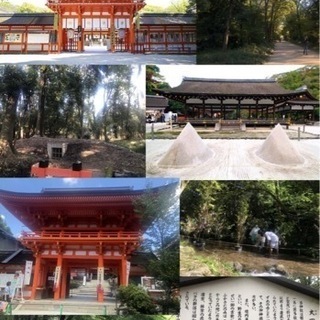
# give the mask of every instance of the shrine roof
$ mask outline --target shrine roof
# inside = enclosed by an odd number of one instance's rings
[[[54,15],[51,13],[0,13],[0,25],[39,25],[43,26],[44,25],[53,26]]]
[[[0,13],[0,25],[34,25],[49,26],[53,26],[54,22],[54,13]],[[140,16],[140,25],[174,25],[179,24],[185,25],[190,24],[195,25],[195,16],[191,14],[179,14],[157,13],[142,13]]]
[[[79,188],[73,188],[69,189],[63,188],[51,188],[43,189],[39,192],[30,193],[0,190],[0,203],[26,226],[31,230],[39,230],[40,228],[52,225],[64,225],[65,220],[71,225],[86,225],[90,224],[103,227],[109,223],[109,228],[118,228],[131,231],[141,227],[147,228],[150,222],[146,217],[140,222],[141,216],[135,212],[135,201],[139,199],[144,195],[151,196],[156,196],[160,195],[162,191],[171,190],[172,186],[176,186],[176,183],[170,183],[161,186],[135,190],[129,187]],[[46,221],[43,220],[44,216]]]
[[[197,96],[209,95],[210,96],[224,96],[228,97],[237,96],[250,96],[254,95],[259,96],[272,96],[291,95],[296,96],[300,94],[307,94],[311,99],[316,100],[308,91],[306,88],[299,90],[293,91],[282,88],[274,79],[251,79],[247,80],[229,79],[218,79],[196,78],[191,78],[185,77],[180,85],[174,88],[161,90],[159,89],[154,91],[169,97],[170,94],[175,94]]]
[[[284,277],[275,277],[269,276],[271,277],[251,277],[252,279],[256,278],[264,280],[281,286],[287,288],[314,298],[319,299],[319,290],[315,289],[310,286],[304,285]],[[194,285],[216,281],[222,281],[231,278],[229,277],[180,277],[180,287],[186,287]],[[239,278],[246,278],[244,277],[236,277]]]
[[[132,201],[138,198],[148,190],[144,189],[135,190],[132,188],[128,187],[106,188],[47,188],[43,189],[39,192],[30,193],[24,192],[18,192],[3,190],[0,189],[0,202],[7,208],[12,208],[32,206],[41,207],[57,206],[70,207],[93,207],[104,206],[108,204],[132,205]],[[164,187],[158,187],[149,189],[152,193],[156,193]]]
[[[178,24],[185,25],[189,24],[194,25],[195,23],[195,15],[193,14],[178,14],[158,13],[142,13],[140,17],[141,19],[141,24],[144,25],[173,25]]]
[[[168,107],[168,99],[162,96],[151,95],[147,95],[146,98],[146,106],[147,108],[160,107],[164,108]]]
[[[21,264],[21,265],[25,264],[25,261],[28,260],[33,260],[33,254],[31,250],[25,249],[18,249],[18,250],[11,252],[13,251],[8,252],[4,252],[0,253],[0,263],[3,264],[8,264],[17,265]]]

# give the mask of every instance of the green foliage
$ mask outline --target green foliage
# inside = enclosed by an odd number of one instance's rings
[[[169,83],[164,82],[164,77],[160,74],[160,70],[158,66],[154,65],[147,65],[146,68],[146,94],[149,95],[153,95],[155,94],[154,89],[162,89],[169,88],[171,87],[167,84]]]
[[[208,0],[198,1],[197,6],[198,17],[197,22],[197,35],[198,49],[200,54],[213,55],[213,58],[200,56],[198,62],[202,64],[221,63],[245,64],[250,63],[255,64],[262,63],[264,59],[253,56],[251,57],[241,51],[237,51],[236,54],[240,58],[232,57],[224,58],[223,53],[219,53],[220,49],[224,51],[229,50],[244,49],[250,46],[255,46],[260,47],[271,46],[281,36],[290,41],[301,42],[305,35],[309,36],[310,44],[318,46],[319,32],[319,0],[310,1],[290,0],[285,1],[281,0],[260,1],[256,0],[247,1],[243,0],[218,0],[214,1]]]
[[[1,213],[0,216],[0,229],[4,230],[5,231],[9,234],[12,235],[11,229],[10,228],[7,224],[4,218],[5,217],[2,217]]]
[[[46,12],[50,12],[52,11],[48,8],[46,8],[38,7],[32,4],[25,2],[23,2],[22,5],[17,7],[18,11],[18,12],[25,13],[33,13]]]
[[[306,86],[309,91],[316,99],[320,99],[319,80],[319,66],[307,66],[300,69],[287,73],[274,76],[279,84],[286,89],[295,90],[302,87],[302,86]],[[319,106],[315,111],[316,120],[319,120],[320,116]]]
[[[179,207],[179,200],[177,191],[178,185],[172,182],[164,187],[162,187],[156,195],[147,193],[138,200],[135,204],[135,209],[138,214],[142,215],[142,219],[148,228],[144,235],[145,240],[143,244],[144,250],[156,253],[157,259],[151,260],[147,267],[148,273],[161,283],[161,287],[165,292],[164,299],[168,304],[161,304],[163,314],[173,313],[177,313],[176,304],[172,294],[179,287],[179,215],[178,211]]]
[[[282,32],[285,38],[293,41],[299,44],[302,44],[304,37],[307,36],[309,41],[310,46],[319,49],[319,0],[303,1],[299,0],[295,0],[295,10],[288,14],[285,21],[284,27]]]
[[[167,7],[151,5],[146,5],[141,11],[141,12],[152,13],[186,13],[190,8],[189,1],[187,0],[172,0],[170,5]]]
[[[30,177],[30,169],[33,164],[37,161],[34,157],[28,157],[23,156],[18,159],[16,157],[10,156],[8,157],[2,157],[0,160],[0,176],[3,177]]]
[[[177,241],[179,234],[179,213],[178,215],[179,201],[177,190],[178,186],[176,181],[168,180],[168,184],[158,189],[160,190],[155,194],[152,189],[148,190],[134,203],[135,208],[135,212],[141,216],[142,223],[145,230],[145,240],[143,246],[150,251],[158,252],[164,249],[169,245]]]
[[[132,81],[133,68],[129,65],[119,66],[75,66],[59,65],[35,66],[31,65],[25,66],[15,66],[5,65],[0,67],[0,130],[1,137],[13,148],[13,139],[28,138],[36,134],[42,136],[55,137],[60,136],[82,138],[93,137],[106,140],[117,139],[139,140],[144,138],[145,130],[144,125],[144,111],[136,93],[136,88]],[[96,91],[103,92],[102,100],[98,101],[102,106],[99,113],[96,109],[97,98]]]
[[[132,284],[127,285],[129,286],[124,287],[120,287],[116,298],[120,300],[121,305],[127,307],[128,313],[132,315],[137,314],[156,314],[157,312],[156,307],[151,298],[146,291],[142,288]]]
[[[290,72],[274,76],[279,84],[286,89],[295,90],[305,85],[313,96],[318,99],[320,98],[319,91],[319,66],[307,66],[300,69]]]
[[[205,270],[209,270],[211,276],[237,276],[240,274],[235,271],[233,265],[230,263],[222,261],[218,258],[214,252],[211,252],[208,256],[208,252],[198,251],[194,249],[191,245],[184,240],[181,240],[180,255],[180,263],[184,270],[189,271],[197,270],[202,269],[202,266],[206,266]]]
[[[248,234],[253,226],[257,224],[261,229],[275,231],[281,236],[283,246],[291,248],[298,247],[309,250],[318,246],[319,238],[318,233],[319,223],[318,219],[319,201],[319,186],[317,181],[231,181],[211,182],[211,191],[204,197],[208,182],[206,181],[191,182],[187,184],[181,196],[182,221],[181,228],[183,233],[193,236],[199,232],[199,221],[208,221],[202,236],[222,240],[234,242],[249,242]],[[207,206],[210,206],[212,219],[207,219]],[[202,184],[203,190],[199,189]]]
[[[262,64],[266,62],[271,51],[271,47],[262,45],[253,45],[248,45],[242,48],[230,50],[225,51],[221,49],[205,49],[198,52],[197,57],[197,63],[200,64]]]

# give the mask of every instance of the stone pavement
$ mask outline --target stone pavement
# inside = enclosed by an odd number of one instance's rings
[[[81,296],[73,296],[68,299],[64,300],[55,300],[51,299],[35,300],[13,301],[12,315],[72,315],[116,315],[116,302],[114,298],[105,298],[106,301],[102,303],[96,302],[96,298],[89,295],[83,295]]]
[[[303,47],[285,41],[275,43],[275,49],[273,53],[269,58],[269,60],[266,64],[287,64],[310,65],[319,65],[319,53],[315,51],[311,50],[308,51],[308,55],[303,55]]]
[[[41,65],[45,64],[54,65],[66,64],[79,65],[87,64],[94,65],[115,65],[138,64],[187,64],[196,64],[196,55],[184,55],[146,54],[133,54],[125,52],[119,52],[115,53],[96,51],[98,52],[72,53],[50,54],[0,54],[0,64],[24,64]]]

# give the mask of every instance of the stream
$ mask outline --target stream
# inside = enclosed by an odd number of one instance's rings
[[[270,257],[258,252],[251,252],[243,250],[241,251],[237,251],[233,248],[217,248],[206,244],[205,248],[201,251],[201,255],[208,257],[212,256],[216,259],[232,264],[237,263],[241,264],[242,268],[241,272],[243,275],[266,276],[278,275],[278,273],[274,273],[274,266],[281,265],[288,275],[293,276],[302,276],[319,275],[319,265],[318,261],[296,254],[285,254],[280,251],[279,255],[273,254]]]

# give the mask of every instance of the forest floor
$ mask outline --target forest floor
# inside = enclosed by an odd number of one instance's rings
[[[111,176],[115,172],[131,176],[145,176],[145,154],[134,152],[127,148],[118,145],[114,143],[110,143],[98,140],[88,139],[75,139],[57,138],[33,137],[28,139],[23,139],[17,140],[15,146],[18,153],[17,162],[20,158],[29,157],[34,158],[34,164],[42,159],[46,158],[48,154],[47,149],[48,142],[61,144],[66,142],[68,145],[65,155],[61,159],[55,160],[50,160],[50,166],[62,168],[71,168],[73,163],[77,161],[82,161],[82,170],[93,170],[93,177],[106,177]],[[131,144],[143,144],[138,141]]]
[[[308,55],[303,55],[303,47],[291,43],[286,41],[276,42],[275,47],[273,53],[269,58],[266,64],[282,64],[280,65],[286,64],[309,65],[319,65],[319,52],[312,50],[308,50]]]
[[[274,266],[279,265],[287,272],[289,276],[303,276],[318,275],[319,268],[318,261],[314,261],[303,256],[282,254],[280,248],[280,254],[269,257],[263,255],[259,253],[249,252],[244,251],[240,252],[233,249],[227,248],[223,249],[219,248],[206,248],[201,251],[197,249],[183,241],[180,246],[180,276],[222,276],[243,275],[243,273],[236,272],[233,266],[236,263],[242,265],[244,274],[258,275],[259,274],[268,274],[273,275],[270,271]]]

